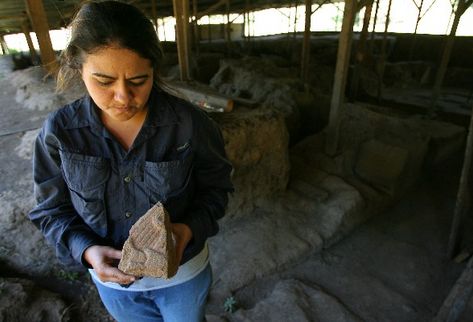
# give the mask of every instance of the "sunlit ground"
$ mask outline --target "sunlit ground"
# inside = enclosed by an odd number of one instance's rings
[[[244,29],[244,35],[256,36],[271,35],[304,30],[305,10],[303,6],[289,8],[269,9],[251,12],[249,18]],[[421,12],[422,18],[418,26],[417,33],[422,34],[449,34],[453,20],[451,0],[424,0],[423,8]],[[418,15],[416,4],[420,4],[421,0],[393,0],[391,10],[388,32],[413,33]],[[342,23],[344,2],[340,3],[323,5],[319,8],[317,4],[312,6],[311,31],[340,31]],[[175,20],[172,16],[158,20],[158,35],[161,40],[174,41]],[[473,36],[473,9],[469,8],[462,17],[456,33],[459,36]],[[54,50],[61,50],[66,46],[70,32],[66,29],[49,31]],[[9,48],[20,51],[29,51],[24,34],[5,35],[5,40]],[[379,1],[381,3],[377,13],[376,26],[375,30],[382,33],[385,29],[388,1]],[[202,25],[227,23],[227,15],[215,15],[202,17],[198,22]],[[364,13],[364,9],[358,14],[354,27],[354,31],[361,31]],[[229,18],[234,23],[241,24],[245,23],[243,15],[231,14]],[[376,6],[374,6],[371,17],[370,29],[372,31],[375,17]],[[30,33],[35,47],[39,49],[35,33]]]

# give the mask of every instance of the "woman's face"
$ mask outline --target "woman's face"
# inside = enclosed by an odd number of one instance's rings
[[[102,111],[102,116],[110,120],[119,121],[127,121],[146,113],[148,99],[153,85],[153,69],[151,63],[148,59],[143,58],[133,51],[115,46],[111,46],[99,50],[91,54],[87,54],[84,62],[82,66],[82,78],[89,94],[95,103]]]

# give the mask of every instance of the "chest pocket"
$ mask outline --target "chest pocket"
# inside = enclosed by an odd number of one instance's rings
[[[192,172],[192,157],[191,149],[188,145],[185,150],[180,152],[176,160],[160,162],[150,162],[146,161],[144,167],[144,180],[149,192],[150,202],[150,206],[159,201],[166,202],[169,198],[177,196],[184,192],[189,184]]]
[[[107,230],[107,218],[105,208],[105,193],[106,183],[110,175],[110,171],[109,162],[103,158],[66,152],[60,151],[63,175],[70,192],[72,204],[77,212],[88,226],[101,237],[105,237]]]

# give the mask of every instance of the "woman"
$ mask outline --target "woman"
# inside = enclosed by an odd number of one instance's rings
[[[159,77],[159,66],[162,60],[162,52],[153,25],[138,9],[130,5],[113,1],[84,3],[71,24],[71,40],[61,56],[61,65],[58,77],[58,88],[63,89],[80,77],[89,93],[84,97],[52,113],[44,125],[35,143],[34,166],[35,194],[38,205],[28,214],[31,220],[54,246],[58,257],[67,263],[74,260],[89,268],[102,300],[111,315],[118,321],[202,321],[204,314],[204,304],[212,281],[206,239],[218,232],[217,219],[223,216],[228,199],[227,194],[233,190],[230,178],[231,166],[225,156],[223,139],[217,127],[204,113],[184,101],[165,92]],[[142,279],[121,272],[117,267],[123,245],[133,224],[157,202],[162,202],[170,216],[176,244],[176,255],[181,264],[176,276],[169,280],[146,277]]]

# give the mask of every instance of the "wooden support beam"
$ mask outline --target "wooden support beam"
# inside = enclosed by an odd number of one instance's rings
[[[0,45],[2,52],[3,56],[4,55],[8,54],[8,47],[4,38],[3,36],[4,35],[0,36]]]
[[[196,54],[199,55],[199,50],[200,38],[198,22],[197,17],[196,19],[198,12],[198,5],[197,1],[199,0],[192,0],[193,10],[193,17],[194,17],[192,25],[193,27],[193,35],[194,49]]]
[[[312,0],[305,0],[305,25],[303,45],[302,49],[301,70],[301,77],[303,82],[307,82],[309,73],[308,72],[310,60],[310,42],[311,32],[310,30],[311,26],[312,4]]]
[[[248,45],[249,43],[251,38],[250,17],[250,5],[249,0],[245,0],[245,22],[244,26],[247,36],[246,34],[246,39]]]
[[[469,208],[470,190],[469,188],[470,184],[471,170],[473,159],[473,109],[471,110],[470,122],[466,145],[463,165],[459,185],[453,219],[450,232],[448,248],[448,257],[453,258],[457,253],[459,246],[459,232],[464,215],[468,212]]]
[[[440,97],[442,88],[443,81],[446,73],[454,43],[455,39],[456,32],[462,16],[469,7],[473,4],[473,0],[459,0],[457,6],[454,16],[454,20],[449,34],[446,39],[441,60],[436,74],[430,106],[429,114],[433,116],[436,112],[437,106],[437,102]]]
[[[158,31],[158,20],[157,13],[156,0],[152,0],[152,21],[155,26],[155,29],[157,33]]]
[[[24,15],[2,15],[4,16],[0,16],[0,21],[10,20],[14,20],[18,21],[18,20],[20,21],[26,18],[28,18]]]
[[[189,4],[188,0],[173,0],[174,13],[176,20],[176,39],[178,54],[178,58],[180,69],[180,80],[185,81],[190,80],[189,61],[189,39],[188,34],[189,16],[188,12],[189,8]]]
[[[41,61],[44,67],[51,73],[55,73],[58,69],[58,65],[54,51],[52,45],[49,33],[49,27],[46,15],[43,4],[43,0],[25,0],[26,4],[27,12],[32,26],[38,40],[41,56]]]
[[[31,60],[35,65],[38,60],[38,59],[30,34],[30,28],[27,22],[24,22],[22,25],[22,30],[25,36],[28,46],[30,54]]]
[[[380,0],[375,0],[376,2],[376,8],[373,23],[371,35],[370,40],[370,51],[373,52],[375,36],[376,32],[376,27],[378,15],[379,8],[379,4]]]
[[[471,257],[459,279],[458,279],[448,295],[439,311],[435,317],[431,322],[454,322],[458,320],[461,316],[468,301],[473,293],[473,257]]]
[[[353,70],[353,74],[351,78],[351,85],[350,94],[351,100],[355,100],[358,95],[358,91],[361,68],[365,60],[366,54],[366,44],[368,37],[369,29],[368,31],[371,16],[373,1],[366,5],[366,8],[363,21],[363,25],[359,40],[357,45],[355,58],[355,62]]]
[[[392,5],[392,0],[389,0],[385,23],[385,29],[383,34],[383,38],[381,46],[381,50],[380,54],[378,58],[377,69],[378,84],[377,93],[377,100],[380,104],[383,94],[384,84],[384,78],[386,62],[386,55],[387,39],[388,31],[390,20],[390,16]]]
[[[226,18],[225,33],[225,37],[227,49],[227,54],[230,54],[231,48],[231,24],[232,22],[230,20],[230,0],[227,0],[226,3]]]
[[[345,94],[346,81],[349,63],[352,41],[354,20],[356,12],[356,0],[346,0],[345,3],[344,14],[342,28],[339,37],[337,60],[332,94],[330,114],[325,143],[325,152],[330,155],[335,155],[338,149],[339,129],[343,103]]]

